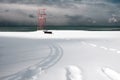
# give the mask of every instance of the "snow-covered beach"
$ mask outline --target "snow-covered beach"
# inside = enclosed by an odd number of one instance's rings
[[[119,36],[120,32],[108,31],[99,32],[95,31],[96,32],[84,31],[53,31],[53,34],[45,34],[41,31],[37,31],[35,32],[0,32],[0,80],[111,80],[109,79],[116,80],[120,80],[119,76],[120,70],[119,66],[120,66],[119,62],[120,58],[120,40]]]

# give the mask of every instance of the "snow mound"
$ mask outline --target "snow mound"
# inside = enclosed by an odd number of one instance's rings
[[[21,74],[16,74],[14,75],[10,78],[7,80],[38,80],[38,79],[40,75],[43,71],[42,68],[38,67],[40,68],[35,67],[31,67],[27,69],[26,70],[26,71],[19,73]]]
[[[82,75],[81,74],[82,72],[77,66],[71,65],[67,67],[66,68],[66,80],[82,80]]]
[[[120,74],[113,70],[109,68],[102,68],[102,72],[111,79],[114,80],[120,80]]]
[[[32,69],[28,69],[25,74],[25,76],[24,74],[21,78],[21,80],[37,80],[42,72],[42,69],[41,68],[35,69],[37,68],[30,68]]]

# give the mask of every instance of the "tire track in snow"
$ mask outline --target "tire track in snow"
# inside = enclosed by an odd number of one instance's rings
[[[93,43],[88,43],[84,41],[81,43],[87,45],[94,47],[96,47],[106,50],[120,54],[120,50],[113,48],[108,48],[104,46],[100,46]]]
[[[108,50],[108,48],[103,46],[98,47],[105,50]]]
[[[112,80],[120,80],[120,73],[116,72],[116,71],[109,68],[105,68],[107,67],[101,69],[101,71],[105,74],[103,75],[107,75],[105,76]]]
[[[0,78],[0,80],[37,80],[37,79],[43,71],[51,67],[57,63],[62,57],[63,55],[63,51],[61,47],[57,44],[50,44],[49,46],[50,50],[50,54],[48,56],[38,63],[32,66],[28,67],[28,68],[14,74],[10,75]]]
[[[88,43],[89,45],[93,47],[97,47],[97,45],[90,43]]]
[[[120,73],[117,72],[109,68],[102,68],[101,70],[103,74],[107,76],[109,79],[114,80],[120,80]],[[93,43],[88,43],[84,41],[83,40],[82,44],[87,45],[94,47],[96,47],[100,48],[104,50],[107,50],[113,52],[120,53],[120,50],[113,48],[108,48],[104,46],[100,46]]]
[[[36,64],[37,67],[40,67],[45,70],[46,69],[50,68],[51,67],[57,63],[62,57],[63,55],[63,51],[61,47],[57,44],[51,44],[50,48],[51,52],[50,53],[46,58],[45,60],[40,62],[41,63]]]

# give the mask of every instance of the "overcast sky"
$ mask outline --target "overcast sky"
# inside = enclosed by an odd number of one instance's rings
[[[37,24],[37,9],[40,8],[46,8],[47,10],[47,25],[109,25],[113,24],[116,25],[120,25],[120,0],[0,0],[0,22],[1,26],[3,24],[9,23],[14,24],[23,24],[28,25]]]

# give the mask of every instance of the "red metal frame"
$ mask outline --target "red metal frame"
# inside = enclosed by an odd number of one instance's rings
[[[46,17],[46,11],[45,13],[46,9],[38,9],[38,30],[41,30],[45,29]]]

